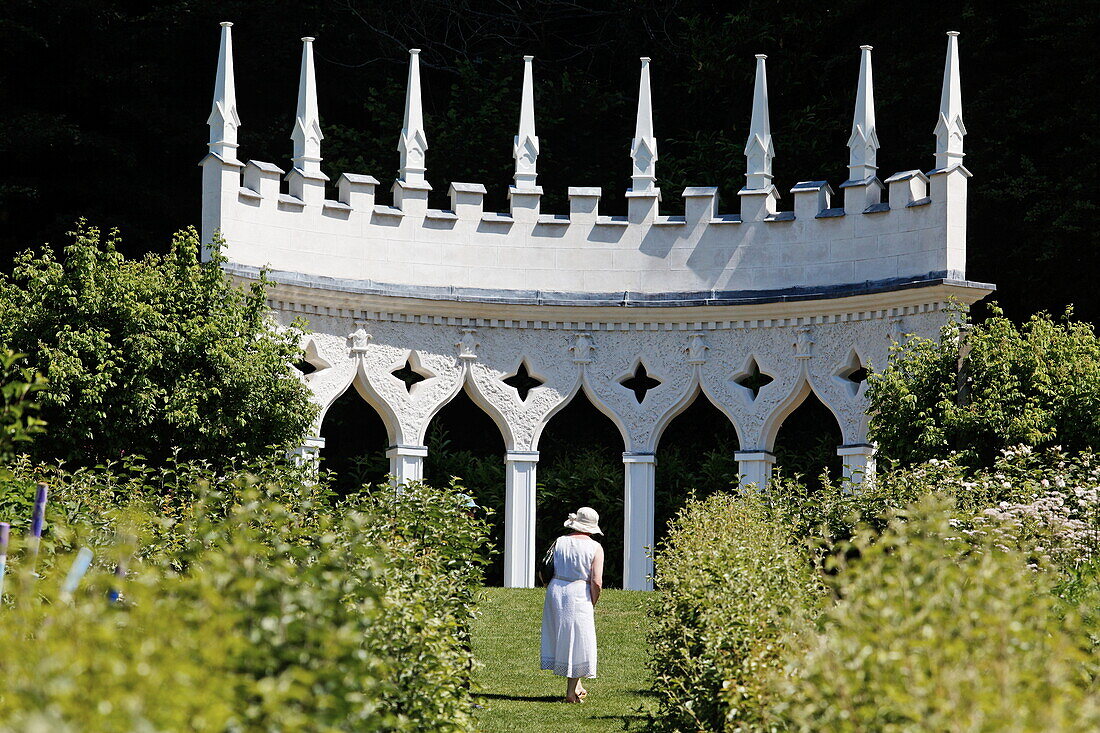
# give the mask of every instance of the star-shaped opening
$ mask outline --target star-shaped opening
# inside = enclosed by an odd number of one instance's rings
[[[836,373],[836,376],[844,382],[852,395],[856,394],[861,386],[867,379],[869,374],[867,369],[862,363],[857,353],[853,350],[851,351],[847,360]]]
[[[403,382],[410,394],[414,388],[417,384],[435,375],[422,367],[415,358],[415,354],[412,354],[406,361],[405,366],[390,373]]]
[[[501,380],[506,384],[516,389],[521,401],[526,401],[531,390],[543,384],[544,381],[532,376],[529,371],[525,362],[521,362],[515,374]]]
[[[761,389],[768,384],[774,381],[773,377],[761,370],[755,358],[751,358],[744,371],[734,376],[733,381],[740,386],[748,390],[751,395],[751,399],[755,401],[758,396]]]
[[[661,381],[647,374],[644,364],[639,361],[632,376],[622,379],[620,384],[630,390],[633,391],[638,402],[642,403],[645,398],[648,391],[660,385]]]
[[[311,339],[303,349],[303,357],[292,366],[304,376],[307,376],[331,367],[332,365],[320,355],[316,342]]]

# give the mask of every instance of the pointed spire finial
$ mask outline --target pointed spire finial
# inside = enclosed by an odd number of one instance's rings
[[[745,151],[747,161],[746,190],[763,190],[772,187],[772,162],[774,154],[770,125],[767,79],[766,74],[766,54],[757,54],[756,72],[750,129]]]
[[[651,191],[655,189],[655,164],[658,159],[657,144],[654,136],[649,65],[651,60],[649,57],[640,57],[641,66],[635,136],[632,141],[630,154],[633,162],[632,183],[632,192]]]
[[[947,31],[948,42],[940,104],[939,117],[934,133],[936,137],[936,167],[941,169],[960,164],[964,156],[963,141],[966,131],[962,115],[961,86],[958,47],[958,31]]]
[[[240,125],[236,102],[231,29],[233,22],[222,22],[220,44],[212,109],[208,119],[210,134],[208,146],[211,152],[226,162],[236,162],[237,132]]]
[[[403,127],[399,141],[400,163],[399,177],[402,182],[414,184],[425,183],[425,164],[428,145],[424,129],[419,62],[420,49],[410,49],[410,62]]]
[[[518,132],[514,139],[513,153],[515,161],[515,189],[520,190],[532,190],[536,189],[537,169],[536,165],[539,152],[539,140],[535,131],[532,61],[535,57],[528,55],[523,57],[524,65],[520,114]]]
[[[296,118],[291,136],[294,146],[293,160],[295,167],[308,174],[320,174],[320,145],[323,135],[320,129],[313,50],[314,37],[302,37],[303,48],[301,65]]]
[[[877,151],[880,146],[877,136],[875,113],[871,56],[872,46],[862,44],[856,100],[851,133],[848,143],[850,150],[849,171],[849,181],[862,181],[877,176]]]

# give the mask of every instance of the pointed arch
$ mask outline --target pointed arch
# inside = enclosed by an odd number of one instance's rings
[[[378,410],[366,400],[354,380],[328,404],[317,434],[325,441],[320,453],[323,468],[334,472],[336,478],[334,488],[340,495],[355,490],[367,483],[377,485],[383,483],[389,468],[385,451],[391,440],[392,430]]]
[[[807,376],[803,373],[795,383],[788,394],[765,419],[762,431],[763,448],[769,451],[774,450],[775,440],[785,420],[792,413],[797,410],[811,393],[825,406],[833,418],[842,434],[844,422],[833,405],[823,397],[820,390],[815,389]]]
[[[662,438],[666,429],[680,415],[692,407],[696,400],[702,398],[724,415],[733,427],[740,443],[740,433],[735,422],[706,392],[702,384],[698,368],[692,375],[688,388],[678,401],[663,414],[659,416],[654,426],[652,441],[654,451],[658,450]]]
[[[630,448],[630,437],[629,430],[622,417],[615,411],[613,407],[600,398],[596,389],[591,385],[588,370],[582,370],[579,382],[579,389],[575,390],[570,401],[582,390],[586,398],[597,410],[609,418],[618,430],[623,441],[624,451]]]

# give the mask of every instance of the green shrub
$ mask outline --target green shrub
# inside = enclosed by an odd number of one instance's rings
[[[961,537],[952,525],[953,505],[930,498],[893,517],[885,534],[861,533],[853,541],[860,557],[834,577],[840,601],[824,616],[821,636],[790,659],[791,680],[775,678],[775,714],[796,730],[869,731],[971,730],[976,731],[1091,731],[1100,728],[1100,690],[1089,618],[1059,603],[1054,593],[1058,575],[1027,570],[1025,555],[980,535]]]
[[[35,395],[46,387],[45,378],[23,365],[25,355],[6,350],[0,350],[0,463],[11,459],[19,448],[24,447],[38,434],[44,431],[45,422],[37,416],[40,406]]]
[[[975,469],[960,463],[957,454],[908,466],[884,466],[874,481],[854,487],[846,482],[824,482],[812,488],[797,480],[778,477],[771,482],[766,499],[774,512],[796,537],[805,538],[813,546],[815,560],[825,571],[834,572],[836,555],[853,551],[847,543],[859,528],[884,531],[891,514],[931,494],[951,502],[956,509],[956,524],[960,532],[989,531],[1036,560],[1056,562],[1067,572],[1100,559],[1100,461],[1090,452],[1068,455],[1058,449],[1034,450],[1024,445],[1002,450],[990,468]]]
[[[0,689],[0,731],[39,731],[48,732],[163,730],[227,730],[233,715],[234,691],[239,681],[224,668],[233,646],[232,621],[221,599],[212,597],[203,612],[166,591],[180,581],[173,573],[139,566],[126,583],[126,603],[109,604],[106,597],[116,578],[97,561],[71,601],[59,600],[61,577],[72,561],[72,554],[50,557],[61,573],[45,572],[46,578],[34,582],[15,565],[5,587],[16,603],[0,609],[0,671],[5,683]]]
[[[939,340],[913,339],[895,349],[887,368],[869,379],[868,397],[872,405],[871,436],[887,456],[907,464],[944,456],[956,450],[960,461],[970,466],[991,466],[1000,450],[1019,444],[1035,447],[1061,446],[1072,452],[1100,449],[1100,342],[1091,324],[1069,321],[1069,311],[1061,324],[1042,313],[1017,326],[994,306],[991,318],[973,325],[963,313],[943,326]]]
[[[807,628],[824,603],[825,588],[812,569],[808,557],[758,494],[736,495],[722,491],[703,501],[690,501],[675,519],[656,557],[656,579],[663,601],[652,606],[650,640],[655,693],[660,707],[650,724],[658,731],[711,730],[761,730],[770,727],[771,679],[782,674],[787,650]]]
[[[201,247],[197,233],[191,228],[176,234],[168,253],[128,261],[118,250],[117,234],[103,235],[82,223],[60,254],[48,246],[18,255],[11,275],[0,275],[0,344],[27,354],[27,364],[48,378],[48,388],[39,394],[44,419],[50,424],[50,440],[34,443],[33,454],[40,459],[61,459],[87,466],[136,453],[157,462],[176,452],[220,464],[239,456],[254,457],[266,454],[271,446],[289,447],[298,443],[316,413],[305,386],[288,366],[300,358],[299,329],[275,330],[269,318],[264,280],[242,291],[219,268],[224,259],[216,250],[208,263],[198,261]]]
[[[469,642],[469,627],[475,612],[475,592],[482,584],[484,569],[489,561],[489,522],[468,506],[469,497],[457,482],[441,489],[412,481],[399,489],[379,486],[349,497],[342,508],[369,517],[362,530],[364,538],[381,549],[386,560],[376,579],[383,591],[382,614],[371,629],[369,647],[390,662],[390,687],[381,703],[417,730],[465,730],[473,728],[471,685],[474,661]]]
[[[108,573],[119,553],[101,549],[106,566],[84,582],[72,604],[52,591],[45,600],[36,597],[42,588],[55,589],[72,556],[49,557],[38,566],[46,579],[33,582],[25,572],[3,626],[5,654],[0,664],[5,679],[18,681],[0,691],[0,711],[6,730],[23,730],[35,720],[52,730],[304,730],[383,729],[395,718],[382,706],[388,661],[367,645],[380,604],[373,548],[362,541],[364,517],[351,513],[338,522],[330,514],[311,529],[306,543],[295,526],[298,518],[278,502],[279,492],[242,483],[226,516],[196,514],[185,570],[176,570],[168,563],[132,559],[130,576],[123,583]],[[123,589],[122,603],[110,604],[106,592],[111,585]]]
[[[76,539],[93,547],[113,544],[120,529],[140,539],[138,551],[143,557],[159,557],[178,564],[199,524],[194,520],[201,514],[207,522],[215,515],[224,517],[243,487],[262,485],[296,518],[295,525],[305,532],[316,523],[322,513],[331,513],[331,493],[325,483],[314,481],[309,468],[271,457],[216,468],[208,462],[170,457],[154,468],[135,455],[93,467],[66,467],[56,464],[39,464],[24,455],[14,458],[0,477],[0,518],[11,523],[14,531],[29,526],[36,483],[47,483],[50,495],[46,513],[47,526],[53,529],[43,537],[44,545],[62,552],[75,549]],[[79,537],[70,536],[79,529]]]
[[[19,682],[0,688],[0,730],[259,730],[472,730],[470,676],[473,664],[467,629],[485,558],[485,522],[469,514],[460,488],[408,487],[401,493],[381,489],[354,497],[334,511],[327,488],[288,464],[260,466],[261,473],[217,472],[202,464],[179,462],[169,472],[149,472],[138,464],[74,471],[32,465],[18,462],[6,498],[38,477],[50,476],[54,486],[37,568],[43,579],[31,581],[25,552],[13,553],[8,594],[0,609],[0,677]],[[96,563],[72,599],[61,599],[57,589],[77,547],[95,547]],[[128,558],[129,576],[121,583],[111,573],[122,558]],[[111,587],[123,588],[122,603],[107,601]]]

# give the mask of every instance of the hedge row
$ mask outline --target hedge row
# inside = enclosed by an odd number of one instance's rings
[[[768,496],[723,494],[690,503],[674,521],[668,539],[657,553],[657,580],[665,599],[651,610],[654,688],[660,707],[650,722],[652,730],[899,731],[932,730],[1017,731],[1042,730],[1087,731],[1100,729],[1100,514],[1096,488],[1100,482],[1095,459],[1087,454],[1071,460],[1057,453],[1040,456],[1026,450],[1006,451],[993,470],[976,474],[945,460],[883,475],[875,486],[856,493],[837,485],[812,496],[790,481],[776,481]]]
[[[401,492],[383,488],[349,498],[334,510],[327,490],[293,467],[271,465],[217,475],[191,463],[146,476],[140,468],[69,473],[18,463],[0,491],[0,510],[23,504],[29,482],[47,472],[55,488],[35,577],[24,544],[13,546],[0,623],[0,678],[0,730],[282,730],[472,730],[470,683],[473,661],[466,642],[473,590],[481,581],[487,526],[467,511],[459,488],[410,485]],[[95,561],[75,593],[67,596],[61,588],[77,547],[92,547]],[[116,564],[125,563],[125,578],[115,574]],[[130,502],[118,501],[124,491],[131,491]]]
[[[759,496],[718,493],[702,501],[691,501],[674,520],[657,559],[656,581],[663,601],[651,607],[651,664],[659,707],[652,726],[659,731],[767,729],[773,697],[772,678],[782,674],[789,645],[806,632],[824,603],[827,591],[808,560],[808,554],[791,541],[789,533]]]

